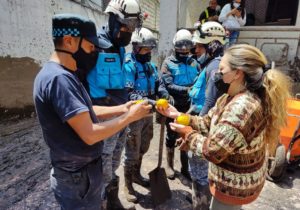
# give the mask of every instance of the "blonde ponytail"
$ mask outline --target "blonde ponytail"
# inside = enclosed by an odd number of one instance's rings
[[[286,125],[287,111],[287,100],[290,96],[291,86],[292,82],[289,77],[288,77],[278,70],[272,69],[267,71],[264,75],[263,84],[265,91],[265,104],[264,108],[266,108],[265,113],[267,117],[267,123],[265,133],[265,138],[267,142],[269,154],[272,156],[274,156],[278,142],[280,133],[280,129]]]
[[[286,125],[287,109],[287,100],[290,96],[290,93],[292,81],[284,74],[278,70],[273,69],[266,71],[265,67],[267,63],[267,60],[263,53],[257,48],[253,46],[245,44],[240,44],[238,45],[234,45],[226,50],[225,54],[227,55],[229,64],[232,69],[240,69],[244,72],[246,76],[245,80],[246,84],[246,88],[250,91],[255,92],[260,97],[264,111],[264,115],[266,118],[267,123],[265,129],[265,139],[268,146],[267,148],[270,155],[274,155],[277,147],[281,128]],[[251,81],[253,85],[248,83],[247,79]]]

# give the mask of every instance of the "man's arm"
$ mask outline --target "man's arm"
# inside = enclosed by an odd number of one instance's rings
[[[93,109],[97,117],[101,119],[108,119],[114,117],[119,116],[123,114],[128,111],[129,107],[135,103],[131,101],[130,101],[126,103],[121,105],[108,107],[109,106],[93,106]]]
[[[150,110],[153,106],[142,103],[130,107],[128,112],[123,114],[118,117],[108,121],[96,124],[92,122],[89,112],[84,112],[76,115],[68,120],[66,121],[87,145],[92,145],[109,137],[116,133],[122,129],[131,122],[136,121],[148,115]]]

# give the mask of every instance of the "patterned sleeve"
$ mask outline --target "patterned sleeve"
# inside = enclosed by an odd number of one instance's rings
[[[211,118],[213,114],[214,110],[215,109],[211,109],[209,113],[207,115],[203,116],[191,116],[190,126],[195,130],[202,134],[203,135],[208,135],[210,128]]]
[[[189,134],[187,138],[189,142],[190,150],[195,154],[203,157],[209,161],[217,164],[221,162],[239,149],[245,148],[248,145],[244,135],[243,136],[244,131],[248,129],[246,125],[248,121],[259,106],[252,101],[245,99],[247,97],[241,97],[236,101],[231,101],[224,109],[221,116],[214,126],[210,130],[208,136],[205,136],[195,131]]]

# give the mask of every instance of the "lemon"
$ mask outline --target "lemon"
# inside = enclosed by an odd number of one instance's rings
[[[182,114],[180,115],[176,118],[176,122],[179,124],[183,125],[188,126],[190,122],[190,116],[186,114]]]
[[[156,106],[159,108],[167,109],[168,107],[168,100],[164,99],[158,99],[156,102]]]

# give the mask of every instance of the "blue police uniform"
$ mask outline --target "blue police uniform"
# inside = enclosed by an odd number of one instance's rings
[[[174,99],[174,105],[177,109],[179,111],[184,113],[188,111],[190,104],[190,99],[188,93],[190,89],[194,83],[200,70],[200,66],[197,61],[190,57],[188,57],[185,63],[180,61],[173,55],[166,58],[162,66],[162,79],[168,92]],[[167,132],[166,140],[167,154],[167,159],[168,165],[173,169],[174,150],[176,139],[179,138],[178,134],[171,129],[169,123],[173,121],[173,119],[167,118],[166,122]],[[182,151],[180,153],[181,166],[181,170],[182,174],[189,178],[190,176],[188,170],[188,158],[186,152]],[[172,174],[168,177],[171,178]]]
[[[183,63],[178,60],[174,55],[172,55],[165,59],[161,69],[162,75],[162,79],[169,94],[173,97],[175,102],[174,106],[176,107],[178,111],[182,112],[186,112],[189,108],[190,104],[190,100],[188,92],[194,83],[199,73],[200,67],[196,60],[191,57],[187,59],[187,63]],[[177,133],[173,132],[166,122],[167,128],[167,138],[166,143],[168,148],[173,148],[176,140],[178,136]]]
[[[153,100],[158,93],[158,83],[159,85],[158,73],[156,67],[152,62],[148,62],[143,64],[137,61],[133,53],[126,54],[124,65],[123,67],[125,75],[125,86],[129,91],[129,96],[130,100],[149,99]],[[149,150],[150,142],[153,137],[153,116],[150,116],[130,124],[128,136],[125,148],[125,168],[134,171],[135,169],[139,172],[142,159],[144,154]]]

